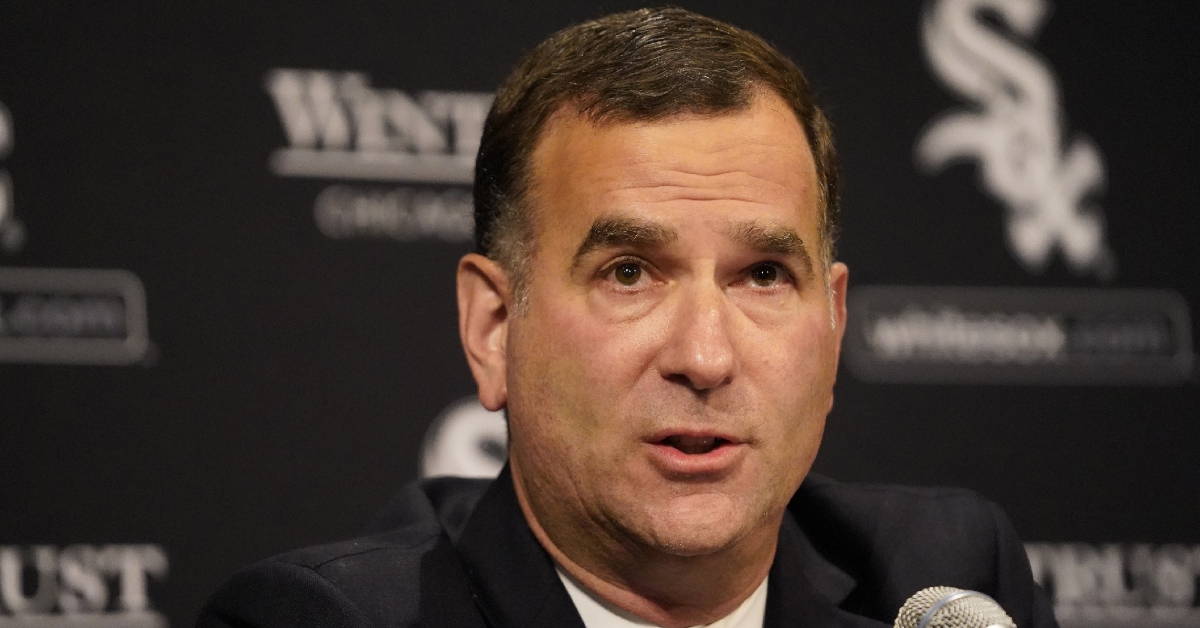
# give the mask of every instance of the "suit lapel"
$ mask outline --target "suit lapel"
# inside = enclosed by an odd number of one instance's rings
[[[540,545],[527,525],[517,500],[510,471],[507,466],[487,490],[472,514],[456,545],[471,585],[474,602],[492,628],[585,628],[555,570],[553,561]]]
[[[838,607],[857,584],[856,580],[823,557],[811,544],[793,518],[790,512],[786,512],[781,526],[775,559],[770,572],[764,628],[890,628],[889,624],[848,612]]]

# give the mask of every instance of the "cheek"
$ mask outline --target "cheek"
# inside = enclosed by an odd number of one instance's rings
[[[775,406],[772,411],[778,422],[774,430],[779,446],[776,455],[789,461],[811,456],[820,440],[835,377],[836,365],[836,338],[830,328],[827,315],[807,313],[799,324],[772,330],[756,342],[760,352],[754,362],[758,370],[754,375],[759,393],[763,399],[770,399]]]
[[[581,388],[588,397],[615,395],[630,389],[646,371],[663,336],[662,324],[666,317],[658,312],[636,318],[614,318],[598,311],[586,301],[568,303],[569,307],[549,308],[540,314],[541,323],[538,329],[540,353],[535,359],[542,363],[548,376],[570,382],[567,386]]]
[[[797,319],[771,328],[761,328],[754,344],[757,359],[750,361],[759,368],[762,375],[773,379],[782,392],[790,392],[802,398],[806,398],[832,386],[833,376],[836,369],[836,337],[830,326],[827,314],[808,311],[797,315]]]
[[[509,410],[520,421],[535,422],[539,439],[551,433],[561,448],[581,441],[600,446],[604,436],[618,434],[615,423],[622,415],[622,405],[645,373],[654,350],[653,333],[647,331],[649,320],[615,323],[596,316],[583,305],[565,300],[553,301],[546,299],[511,324],[509,340]]]

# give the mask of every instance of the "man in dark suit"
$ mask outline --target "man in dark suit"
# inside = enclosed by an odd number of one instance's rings
[[[476,253],[465,256],[457,268],[460,335],[484,407],[508,412],[509,464],[493,484],[445,478],[411,486],[389,506],[371,537],[279,556],[240,573],[216,594],[201,616],[201,626],[665,626],[881,626],[920,587],[947,585],[981,590],[995,597],[1023,628],[1055,625],[1011,527],[997,508],[965,492],[842,485],[809,475],[829,410],[846,315],[847,267],[832,258],[838,194],[832,135],[798,67],[753,34],[679,9],[616,14],[561,31],[533,50],[502,85],[486,122],[476,166]]]

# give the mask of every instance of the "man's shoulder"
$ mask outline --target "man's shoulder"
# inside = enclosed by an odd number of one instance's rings
[[[976,493],[965,489],[837,482],[817,475],[810,475],[789,505],[789,510],[809,541],[820,554],[858,582],[846,605],[868,615],[892,613],[913,592],[931,586],[946,585],[988,593],[1010,611],[1019,625],[1054,625],[1043,618],[1050,616],[1044,597],[1035,588],[1021,541],[1003,509]]]
[[[794,496],[790,505],[791,510],[798,516],[805,511],[839,520],[856,528],[877,528],[882,525],[890,526],[919,524],[925,525],[936,520],[956,527],[974,521],[990,523],[999,511],[998,507],[978,493],[968,489],[940,486],[921,486],[851,482],[842,482],[817,474],[810,474]]]
[[[479,499],[492,481],[452,477],[439,477],[409,483],[400,491],[374,516],[361,537],[288,551],[251,566],[248,570],[273,568],[283,565],[311,570],[336,583],[355,574],[369,574],[378,570],[386,570],[396,576],[417,568],[421,559],[457,538]]]
[[[442,478],[408,484],[371,522],[367,536],[289,551],[241,569],[213,594],[201,615],[199,627],[312,625],[345,626],[417,626],[423,618],[445,616],[451,626],[456,615],[471,609],[469,589],[451,540],[489,482],[485,481]],[[469,613],[458,618],[462,625],[471,625],[475,615]]]
[[[334,582],[354,573],[369,572],[378,569],[403,572],[444,541],[442,529],[425,524],[413,524],[381,533],[288,551],[251,565],[247,570],[268,569],[283,565],[312,571]]]
[[[948,561],[985,567],[994,563],[997,550],[1005,544],[1020,545],[1007,517],[997,505],[973,491],[956,488],[838,482],[818,475],[810,475],[788,506],[805,533],[818,549],[836,562],[852,568],[861,561],[877,562],[888,557],[903,556],[907,562]]]

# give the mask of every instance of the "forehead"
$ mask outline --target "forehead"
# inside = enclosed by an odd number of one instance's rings
[[[547,123],[531,157],[531,197],[535,227],[538,237],[562,230],[577,232],[601,214],[616,211],[629,214],[678,211],[710,216],[720,215],[730,218],[764,217],[793,225],[807,238],[816,238],[818,201],[816,171],[808,140],[796,116],[780,97],[764,91],[746,109],[714,115],[686,114],[648,122],[593,122],[569,109],[561,109]]]

